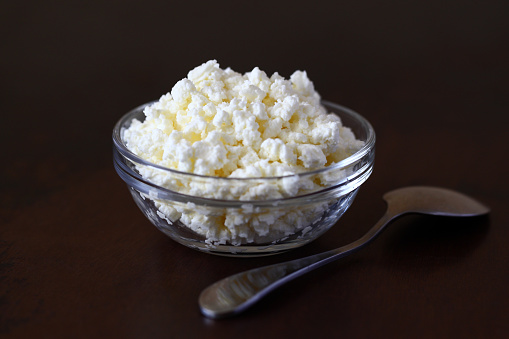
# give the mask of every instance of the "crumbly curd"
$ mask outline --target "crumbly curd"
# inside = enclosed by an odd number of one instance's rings
[[[305,72],[295,71],[288,80],[276,73],[269,77],[257,67],[243,75],[228,68],[222,69],[214,59],[192,70],[158,101],[144,109],[145,121],[133,120],[129,128],[124,131],[123,138],[128,148],[138,156],[152,163],[182,172],[214,177],[245,178],[288,177],[277,185],[267,182],[251,183],[233,187],[215,186],[211,181],[204,183],[199,180],[182,182],[174,177],[152,167],[138,165],[137,169],[142,176],[156,184],[181,193],[215,199],[248,201],[281,199],[294,196],[303,190],[319,189],[338,179],[324,175],[317,180],[296,180],[294,175],[331,166],[358,151],[364,143],[356,139],[351,130],[343,125],[336,115],[328,113],[320,103],[320,97]],[[329,203],[318,203],[305,209],[281,210],[268,213],[250,208],[248,204],[241,209],[223,209],[194,206],[194,204],[170,203],[148,196],[156,204],[159,216],[170,223],[179,222],[195,232],[203,235],[209,244],[242,244],[265,241],[269,242],[308,229],[328,207]]]

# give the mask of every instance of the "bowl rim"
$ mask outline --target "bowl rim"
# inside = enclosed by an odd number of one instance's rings
[[[341,110],[360,123],[367,133],[367,138],[363,145],[358,151],[346,158],[332,165],[315,170],[280,176],[260,177],[223,177],[204,175],[181,171],[153,163],[142,158],[129,150],[122,139],[123,127],[126,121],[132,121],[135,114],[139,114],[146,107],[158,101],[154,100],[134,108],[129,111],[118,120],[113,129],[112,137],[115,148],[125,157],[131,161],[145,166],[149,166],[154,168],[181,176],[186,176],[209,180],[240,181],[248,181],[252,180],[261,181],[270,181],[292,177],[302,177],[319,174],[347,167],[356,162],[371,152],[375,145],[376,139],[376,135],[374,129],[369,121],[360,114],[349,108],[323,99],[320,103],[327,109],[327,113],[331,113],[335,114],[331,108],[335,110]]]

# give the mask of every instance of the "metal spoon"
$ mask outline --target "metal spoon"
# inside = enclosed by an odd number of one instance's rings
[[[245,271],[225,278],[211,285],[202,291],[199,298],[199,305],[202,313],[207,317],[215,319],[235,315],[247,309],[276,288],[314,269],[355,252],[369,243],[377,237],[389,222],[400,216],[411,213],[445,216],[462,217],[478,216],[489,213],[489,208],[469,197],[460,193],[442,188],[426,187],[406,187],[386,193],[383,198],[387,203],[387,210],[385,214],[364,236],[348,245],[326,252],[286,262]]]

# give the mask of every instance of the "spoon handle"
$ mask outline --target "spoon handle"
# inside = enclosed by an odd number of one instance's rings
[[[270,292],[284,284],[302,275],[326,264],[353,253],[370,243],[385,227],[394,217],[386,213],[363,237],[349,244],[339,248],[318,254],[299,259],[253,269],[230,276],[216,282],[202,291],[199,298],[200,311],[207,317],[216,319],[234,315],[246,310]]]

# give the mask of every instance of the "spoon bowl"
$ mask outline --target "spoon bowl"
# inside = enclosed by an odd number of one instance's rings
[[[239,273],[220,280],[203,290],[199,298],[199,304],[202,314],[213,319],[222,318],[238,314],[247,309],[273,290],[290,281],[312,270],[355,252],[372,242],[386,227],[393,220],[408,213],[455,217],[468,217],[484,215],[489,213],[489,208],[470,197],[458,192],[442,188],[421,186],[414,186],[397,189],[386,193],[383,197],[387,204],[387,209],[384,215],[364,236],[348,245],[326,252],[286,262],[254,269]]]
[[[489,208],[470,197],[456,191],[442,188],[421,186],[413,186],[411,187],[406,187],[394,190],[384,194],[383,198],[386,202],[388,206],[388,213],[401,215],[410,213],[414,213],[440,216],[463,217],[468,217],[481,215],[489,213]]]

